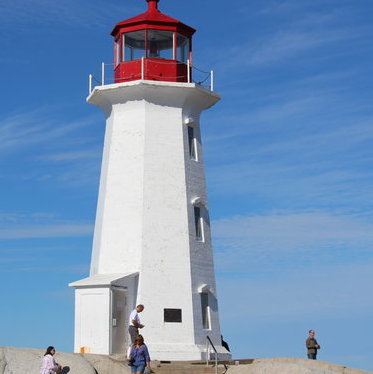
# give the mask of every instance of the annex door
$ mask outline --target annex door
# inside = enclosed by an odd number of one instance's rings
[[[126,330],[127,323],[126,318],[127,318],[126,311],[126,303],[127,293],[125,288],[117,287],[112,287],[111,292],[111,296],[112,304],[111,308],[112,312],[112,329],[111,338],[112,342],[111,347],[111,354],[120,353],[126,353],[126,348],[128,344],[127,339],[128,341]]]

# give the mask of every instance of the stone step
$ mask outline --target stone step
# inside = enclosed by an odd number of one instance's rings
[[[241,359],[237,360],[217,360],[217,371],[215,368],[215,360],[210,360],[207,366],[205,360],[185,361],[161,361],[155,360],[151,362],[151,366],[154,374],[175,374],[173,373],[182,374],[225,374],[229,366],[247,365],[253,363],[254,359]],[[122,365],[128,368],[127,361],[123,355],[116,355],[111,357],[111,359]]]
[[[174,367],[179,366],[181,366],[186,367],[184,366],[193,367],[201,367],[206,366],[206,361],[204,360],[196,360],[194,361],[153,361],[151,362],[155,365],[166,366],[166,365]],[[244,365],[250,364],[254,362],[254,359],[239,359],[231,360],[233,359],[229,360],[218,360],[217,362],[218,366],[223,366]],[[208,366],[213,367],[215,366],[215,360],[211,359]]]
[[[197,362],[196,361],[190,362],[181,361],[177,362],[163,361],[154,361],[150,363],[155,374],[171,374],[175,373],[180,374],[216,374],[223,374],[227,371],[227,367],[223,365],[218,365],[217,370],[213,365],[215,364],[211,363],[207,366],[205,361]]]

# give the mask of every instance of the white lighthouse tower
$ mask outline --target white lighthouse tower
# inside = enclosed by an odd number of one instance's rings
[[[206,342],[211,341],[222,359],[231,355],[222,347],[210,230],[200,130],[200,113],[219,101],[219,95],[191,81],[192,38],[194,29],[158,11],[158,0],[147,0],[148,8],[145,13],[117,24],[112,31],[114,38],[114,84],[96,86],[86,101],[103,109],[106,116],[106,130],[90,274],[88,278],[70,284],[75,290],[75,351],[105,354],[123,353],[128,345],[128,320],[131,310],[139,303],[146,305],[140,320],[145,326],[141,331],[153,360],[193,360],[206,358]]]

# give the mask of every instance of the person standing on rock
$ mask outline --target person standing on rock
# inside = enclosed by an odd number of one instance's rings
[[[320,346],[317,341],[314,337],[315,335],[315,331],[313,330],[309,330],[309,336],[306,341],[307,353],[308,360],[309,359],[317,360],[317,352],[320,348]]]
[[[61,372],[62,368],[59,364],[55,362],[54,356],[55,352],[55,348],[53,346],[49,346],[47,349],[42,361],[42,365],[40,370],[40,374],[53,374]]]
[[[131,312],[129,319],[129,332],[131,339],[131,344],[135,344],[135,340],[139,334],[139,329],[143,328],[144,326],[145,325],[141,324],[140,319],[138,314],[142,312],[144,309],[144,305],[140,304]]]

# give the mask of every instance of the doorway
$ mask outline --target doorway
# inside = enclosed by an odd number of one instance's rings
[[[126,330],[127,323],[126,319],[127,315],[126,310],[127,293],[126,288],[116,287],[112,286],[111,291],[112,328],[111,339],[112,342],[111,347],[111,354],[120,353],[125,353],[128,345],[128,340]]]

